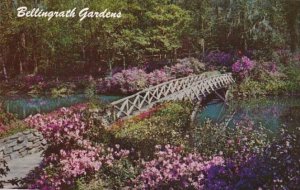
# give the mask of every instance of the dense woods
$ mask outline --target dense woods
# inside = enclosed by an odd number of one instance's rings
[[[124,68],[143,64],[152,61],[173,59],[177,57],[191,55],[201,58],[204,54],[212,50],[221,50],[227,52],[238,50],[242,51],[261,50],[266,55],[275,49],[290,49],[293,53],[299,50],[300,0],[202,0],[152,0],[148,1],[138,0],[122,0],[118,1],[108,0],[90,0],[86,1],[78,0],[55,1],[39,0],[2,0],[0,4],[0,50],[1,80],[9,80],[18,76],[28,74],[39,74],[51,76],[62,76],[77,75],[84,71],[84,74],[100,75],[107,74],[110,69],[118,66]],[[78,18],[53,18],[49,21],[45,18],[17,18],[17,8],[21,6],[27,6],[29,10],[36,7],[48,11],[61,11],[75,8],[80,9],[87,7],[91,10],[100,12],[106,9],[113,11],[121,11],[123,16],[119,19],[87,18],[80,22]]]

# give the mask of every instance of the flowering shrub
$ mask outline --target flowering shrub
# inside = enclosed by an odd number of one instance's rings
[[[224,124],[214,125],[208,122],[201,126],[191,130],[187,130],[188,119],[191,111],[188,105],[183,103],[173,103],[167,102],[127,121],[123,121],[121,126],[113,129],[114,139],[105,145],[100,141],[94,141],[90,138],[91,120],[84,117],[85,106],[79,106],[67,109],[62,109],[51,114],[34,116],[26,120],[31,126],[37,126],[48,141],[50,146],[40,167],[28,177],[30,188],[51,189],[72,189],[77,188],[78,179],[83,179],[85,183],[97,176],[100,182],[94,184],[101,184],[109,189],[210,189],[215,190],[224,189],[228,190],[235,189],[298,189],[300,181],[298,177],[300,169],[299,158],[299,127],[283,129],[273,142],[268,135],[269,131],[263,128],[255,127],[252,121],[245,117],[235,128],[231,128]],[[120,149],[119,142],[128,149],[134,148],[135,152],[129,156],[129,151]],[[160,143],[164,146],[154,146]]]
[[[215,168],[215,172],[210,175],[207,185],[207,189],[219,189],[221,183],[222,189],[260,189],[258,188],[267,189],[297,189],[300,184],[299,174],[300,170],[299,157],[300,157],[299,146],[299,135],[300,128],[296,127],[289,131],[286,129],[281,130],[281,134],[269,145],[263,149],[260,153],[250,154],[231,158],[227,158],[223,166],[219,166]]]
[[[30,182],[30,188],[61,189],[68,189],[72,188],[76,179],[88,173],[90,174],[100,170],[103,165],[111,166],[115,159],[120,159],[128,155],[129,151],[120,149],[120,145],[116,145],[115,148],[107,148],[102,144],[96,144],[89,140],[87,136],[89,128],[91,127],[85,120],[83,112],[85,110],[85,106],[80,105],[70,108],[63,108],[57,111],[47,115],[42,115],[38,114],[25,120],[30,126],[35,127],[41,132],[47,141],[49,146],[42,164],[40,168],[36,171],[39,175],[34,175],[34,173],[26,180]]]
[[[83,141],[81,149],[62,149],[57,153],[52,153],[44,158],[39,168],[35,171],[28,175],[26,181],[30,188],[49,189],[73,189],[75,181],[80,177],[93,174],[98,171],[104,166],[108,167],[112,167],[114,161],[126,157],[129,153],[129,151],[120,149],[119,144],[114,148],[105,148],[103,145],[93,146],[87,141]]]
[[[216,156],[211,159],[207,159],[203,158],[200,154],[195,153],[191,153],[185,154],[182,147],[174,147],[169,145],[165,145],[164,150],[160,150],[161,148],[160,146],[156,146],[155,158],[153,160],[143,163],[143,169],[140,175],[134,180],[134,184],[135,188],[142,189],[204,189],[205,179],[210,170],[214,167],[223,165],[224,160],[221,156]]]
[[[216,51],[212,51],[208,53],[209,54],[204,57],[204,59],[205,61],[212,64],[220,65],[224,66],[223,65],[227,66],[225,65],[229,65],[231,64],[233,60],[233,56],[231,54],[223,52]]]
[[[75,143],[82,139],[84,134],[87,130],[87,125],[83,122],[82,112],[86,106],[78,105],[71,108],[62,108],[57,111],[53,112],[49,114],[38,114],[32,117],[28,117],[25,121],[30,126],[38,129],[42,133],[44,138],[52,145],[58,146],[62,144],[69,145],[64,143]],[[74,110],[79,109],[76,111]]]
[[[150,85],[155,85],[166,81],[170,79],[170,78],[165,72],[157,70],[149,74],[147,74],[144,70],[136,68],[132,68],[130,69],[124,70],[121,72],[115,73],[112,77],[103,79],[98,86],[98,90],[103,93],[107,92],[120,93],[126,94],[133,93],[137,91],[141,90],[149,86]]]
[[[283,126],[278,136],[275,140],[264,152],[261,165],[265,165],[269,170],[269,174],[268,178],[264,178],[264,186],[267,189],[295,189],[299,188],[300,184],[300,160],[299,162],[300,154],[300,142],[299,144],[300,136],[300,126],[287,127],[289,126]],[[258,175],[259,178],[263,177],[262,175]]]
[[[97,87],[98,91],[102,93],[116,93],[129,94],[134,93],[145,88],[159,84],[170,80],[179,77],[184,77],[194,73],[198,74],[204,70],[205,65],[194,58],[187,58],[179,60],[178,59],[178,63],[170,67],[166,66],[162,69],[158,69],[151,71],[153,72],[147,73],[144,69],[140,69],[135,67],[115,73],[112,77],[108,77],[104,79],[99,81]]]
[[[182,64],[176,63],[178,64],[176,64],[171,67],[170,68],[171,75],[175,76],[177,78],[181,77],[186,76],[193,73],[193,70],[189,67],[188,63]],[[168,69],[166,68],[165,68],[166,70]]]
[[[193,73],[198,74],[199,74],[205,70],[205,64],[199,61],[198,59],[192,57],[190,58],[179,59],[177,60],[179,64],[181,64],[185,65],[194,71],[193,72]]]
[[[255,64],[255,63],[248,58],[249,57],[243,56],[242,58],[235,62],[232,66],[232,70],[233,72],[238,74],[240,77],[244,77],[254,68]]]
[[[214,124],[208,121],[200,126],[202,127],[196,127],[193,130],[192,137],[194,142],[194,146],[200,151],[202,155],[207,156],[213,156],[222,153],[225,157],[229,158],[235,156],[242,156],[254,153],[261,152],[270,142],[269,137],[270,131],[262,127],[255,127],[253,122],[245,117],[243,120],[236,124],[235,128],[230,128],[224,123],[218,124]]]
[[[44,81],[44,80],[43,76],[39,75],[28,75],[24,77],[24,81],[29,85],[32,85],[37,84]]]
[[[161,83],[168,81],[173,78],[168,74],[162,70],[156,70],[152,72],[147,75],[148,85],[150,86],[154,86]]]

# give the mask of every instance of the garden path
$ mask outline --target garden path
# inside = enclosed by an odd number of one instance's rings
[[[42,160],[42,152],[38,152],[40,153],[35,153],[24,157],[22,158],[11,160],[7,162],[8,166],[10,170],[7,174],[6,176],[0,177],[0,181],[6,181],[14,179],[22,179],[32,170],[39,165]],[[8,189],[9,188],[19,188],[15,185],[13,185],[9,183],[3,183],[4,187],[4,188]]]

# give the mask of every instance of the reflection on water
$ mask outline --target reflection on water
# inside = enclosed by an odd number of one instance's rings
[[[229,126],[234,126],[235,124],[243,119],[250,119],[257,125],[261,124],[269,129],[274,130],[278,128],[283,124],[290,126],[300,125],[300,97],[278,97],[274,98],[251,99],[238,101],[231,101],[227,107],[223,102],[217,101],[213,101],[208,104],[197,116],[197,122],[200,123],[204,122],[209,119],[217,123],[223,122],[227,122]]]
[[[30,115],[33,115],[37,113],[45,113],[50,112],[61,107],[68,107],[76,104],[86,102],[88,99],[84,96],[86,95],[74,95],[70,96],[57,98],[46,97],[32,98],[27,97],[19,98],[21,97],[15,98],[3,98],[2,96],[3,105],[4,109],[10,113],[14,113],[17,117],[21,119],[26,117]],[[106,103],[108,103],[121,98],[120,96],[111,96],[99,95],[98,98],[101,102]]]

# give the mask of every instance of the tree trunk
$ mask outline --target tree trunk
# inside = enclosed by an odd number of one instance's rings
[[[123,56],[123,68],[125,71],[126,67],[126,59],[124,55]]]
[[[22,75],[23,73],[23,63],[20,59],[19,66],[19,74]]]
[[[108,61],[110,73],[110,77],[112,77],[112,59],[109,59]]]
[[[6,66],[4,61],[2,55],[0,55],[0,64],[2,64],[3,75],[6,82],[8,82],[8,78],[7,73]]]
[[[35,54],[33,54],[34,68],[34,74],[37,74],[38,72],[38,66],[37,59]]]
[[[26,41],[25,34],[26,33],[22,32],[20,38],[20,55],[19,70],[20,74],[23,74],[23,68],[26,58],[26,52],[25,54],[26,48]]]

